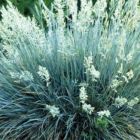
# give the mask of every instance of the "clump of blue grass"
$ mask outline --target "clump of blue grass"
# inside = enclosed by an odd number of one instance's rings
[[[108,6],[105,0],[98,0],[93,6],[92,1],[82,0],[80,11],[77,10],[77,3],[73,0],[69,1],[55,0],[50,11],[42,2],[42,13],[47,24],[46,29],[42,28],[36,23],[35,19],[26,18],[21,15],[16,8],[9,4],[5,10],[4,6],[1,10],[3,19],[0,23],[0,36],[2,40],[0,48],[0,139],[5,140],[25,140],[78,140],[127,140],[140,140],[140,104],[139,100],[140,82],[139,78],[140,76],[140,21],[138,0],[124,2],[123,0],[111,0]],[[72,18],[68,18],[70,14]],[[64,20],[67,19],[67,24]]]

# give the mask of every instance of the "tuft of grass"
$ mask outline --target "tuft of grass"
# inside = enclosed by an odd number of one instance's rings
[[[140,35],[140,22],[138,1],[129,0],[125,3],[121,0],[111,0],[108,10],[106,0],[98,0],[93,7],[91,0],[82,0],[80,12],[77,9],[77,4],[75,0],[64,2],[61,0],[55,0],[51,11],[43,4],[44,9],[43,14],[46,19],[47,25],[47,30],[42,28],[36,23],[35,19],[26,18],[20,14],[16,8],[9,3],[5,10],[4,6],[1,10],[3,19],[0,23],[0,36],[2,40],[0,51],[0,139],[5,140],[15,139],[16,140],[22,139],[41,140],[77,140],[81,139],[88,140],[124,140],[140,140],[140,104],[139,99],[140,83],[139,79],[140,75],[140,43],[139,39]],[[67,23],[64,21],[67,17]],[[69,15],[72,15],[70,19]]]

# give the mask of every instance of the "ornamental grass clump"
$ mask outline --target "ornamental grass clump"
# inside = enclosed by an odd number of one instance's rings
[[[108,5],[105,0],[100,0],[93,5],[90,0],[82,0],[80,11],[77,6],[76,0],[61,1],[63,0],[55,0],[50,11],[42,4],[44,18],[46,18],[46,29],[42,28],[36,23],[35,19],[26,18],[21,15],[16,8],[9,4],[5,10],[4,6],[1,10],[3,19],[0,23],[0,36],[2,39],[0,51],[0,139],[5,140],[87,140],[140,140],[140,134],[140,68],[140,13],[138,5],[138,0],[110,0]]]

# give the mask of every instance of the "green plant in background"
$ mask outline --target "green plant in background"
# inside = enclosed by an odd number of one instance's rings
[[[98,0],[93,7],[92,1],[82,0],[80,12],[77,9],[77,3],[73,0],[68,0],[66,3],[61,0],[55,0],[51,10],[42,3],[43,8],[42,13],[47,24],[47,31],[39,27],[34,17],[32,19],[22,16],[15,7],[10,4],[5,10],[4,6],[1,10],[3,19],[0,23],[0,33],[2,40],[0,55],[0,139],[5,140],[13,139],[50,140],[77,140],[81,139],[88,140],[132,140],[140,140],[140,104],[139,99],[140,83],[139,79],[140,73],[140,43],[139,39],[140,35],[140,22],[138,0],[128,0],[125,4],[124,0],[111,0],[108,10],[106,0]],[[66,18],[69,22],[65,22]],[[70,19],[69,15],[72,15]]]
[[[109,125],[108,127],[109,123],[107,119],[105,118],[97,118],[96,123],[97,127],[101,128],[99,129],[104,129],[109,127]]]
[[[41,0],[11,0],[11,1],[19,10],[22,14],[27,15],[34,15],[36,9],[36,5],[39,9],[40,8],[39,5],[40,7],[39,3],[40,5]],[[54,0],[44,0],[44,2],[49,8],[50,6],[53,1]]]
[[[26,16],[35,16],[35,17],[39,23],[42,22],[40,18],[41,18],[41,6],[40,4],[41,0],[8,0],[9,1],[15,6],[16,6],[21,13]],[[44,0],[44,2],[46,5],[46,6],[50,7],[52,2],[54,1],[52,0]],[[7,4],[7,0],[2,0],[0,3],[0,6],[4,5],[5,7]]]
[[[32,14],[32,12],[31,12],[34,7],[34,5],[40,2],[40,0],[8,0],[11,2],[15,5],[22,14],[27,15]],[[53,2],[53,0],[44,0],[45,4],[48,6],[50,6],[51,2]],[[5,0],[1,0],[0,6],[1,5],[3,5],[4,3],[4,5],[8,2]]]

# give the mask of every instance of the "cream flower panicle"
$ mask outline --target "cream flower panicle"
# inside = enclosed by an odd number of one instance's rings
[[[139,103],[139,98],[135,97],[135,98],[129,101],[128,103],[128,107],[131,108],[135,105]]]
[[[49,84],[50,76],[48,71],[45,67],[39,66],[39,71],[37,72],[39,76],[43,79]]]
[[[80,89],[80,93],[79,98],[80,96],[80,101],[81,103],[85,103],[86,100],[87,102],[88,97],[85,87],[81,87]]]
[[[63,28],[65,27],[64,16],[64,8],[63,10],[64,6],[63,0],[54,0],[54,6],[56,7],[57,15],[56,13],[57,17],[56,17],[58,25]]]
[[[86,113],[91,115],[93,112],[95,108],[93,107],[89,104],[84,103],[82,106],[83,109]]]
[[[25,81],[33,81],[34,79],[32,73],[30,73],[30,72],[26,70],[27,71],[15,72],[10,72],[10,74],[11,78],[16,79],[22,80]]]
[[[25,81],[33,81],[34,79],[32,74],[28,71],[22,71],[20,77],[20,79],[23,79]]]
[[[109,117],[111,114],[109,110],[105,110],[97,112],[98,116],[102,117],[101,118],[105,116],[105,117]]]
[[[20,77],[20,73],[18,72],[10,72],[10,75],[12,79],[16,79]]]
[[[90,70],[91,76],[92,74],[95,78],[99,78],[100,76],[100,72],[95,69],[94,65],[92,65],[90,69]]]
[[[89,72],[89,74],[92,78],[93,81],[97,81],[95,80],[100,78],[100,72],[96,70],[94,64],[93,66],[93,61],[92,56],[87,56],[89,57],[85,57],[84,60],[84,65],[86,69],[86,73],[88,74]]]
[[[84,64],[87,69],[90,68],[93,63],[93,61],[92,56],[87,56],[89,57],[84,57]]]
[[[100,16],[104,15],[106,7],[107,7],[107,3],[106,0],[98,0],[95,4],[94,8],[96,8],[94,10],[97,16],[98,14],[99,18]]]
[[[123,105],[127,103],[127,99],[123,97],[117,97],[115,100],[115,106],[118,108],[122,107]]]
[[[52,105],[46,105],[46,109],[49,110],[49,111],[53,117],[59,116],[60,115],[60,111],[59,108],[54,105],[50,106]]]
[[[67,5],[69,9],[69,13],[72,14],[73,18],[72,17],[72,21],[74,24],[77,20],[77,13],[78,15],[77,8],[77,0],[67,0]]]
[[[127,76],[130,81],[134,76],[133,70],[132,69],[126,73]]]
[[[86,90],[85,85],[88,85],[84,83],[80,84],[83,86],[80,88],[80,96],[79,94],[80,101],[82,104],[82,108],[87,114],[91,115],[93,112],[95,108],[91,106],[91,105],[86,103],[86,102],[88,99],[87,91]]]
[[[113,89],[116,93],[118,91],[116,90],[118,86],[120,86],[122,83],[122,81],[117,79],[118,78],[116,78],[112,80],[111,85],[112,91]]]

